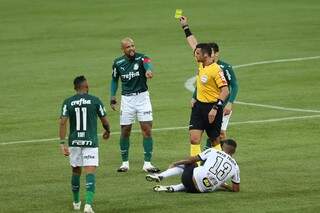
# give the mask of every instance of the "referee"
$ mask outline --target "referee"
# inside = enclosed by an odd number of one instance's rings
[[[197,89],[196,96],[196,100],[193,106],[190,118],[189,129],[190,142],[191,146],[190,151],[191,156],[195,156],[202,152],[200,145],[202,135],[205,130],[211,141],[218,141],[220,133],[223,114],[223,104],[229,94],[228,84],[223,72],[220,67],[212,58],[213,53],[210,45],[206,43],[198,43],[196,39],[192,34],[187,23],[187,18],[182,15],[180,22],[185,33],[188,43],[193,50],[195,58],[198,64],[198,72],[196,78],[196,85]]]

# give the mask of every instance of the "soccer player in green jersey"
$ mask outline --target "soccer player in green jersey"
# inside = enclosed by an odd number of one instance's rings
[[[120,142],[120,149],[122,160],[122,164],[117,171],[120,172],[127,172],[129,169],[129,156],[130,136],[132,125],[137,117],[140,124],[143,137],[144,157],[144,164],[142,169],[147,172],[157,172],[160,170],[152,165],[151,161],[153,149],[152,128],[152,122],[153,118],[152,113],[152,108],[147,85],[147,79],[153,78],[151,59],[145,55],[137,52],[135,47],[134,42],[131,38],[124,38],[121,42],[121,47],[124,55],[115,59],[112,68],[111,93],[110,104],[112,109],[116,111],[116,92],[117,92],[119,77],[121,81],[122,90],[121,95],[120,118],[121,131]]]
[[[220,134],[220,139],[223,140],[227,139],[226,132],[227,128],[232,112],[232,107],[237,95],[238,91],[238,85],[237,81],[236,76],[231,65],[219,59],[219,47],[217,43],[213,42],[209,44],[213,50],[212,56],[214,61],[218,64],[223,71],[227,81],[230,93],[226,100],[224,102],[223,120],[222,122]],[[180,19],[180,23],[184,30],[190,31],[190,36],[187,37],[187,41],[191,48],[195,49],[198,42],[194,34],[191,34],[190,27],[188,24],[187,17],[183,15]],[[206,144],[206,148],[211,148],[213,145],[216,149],[221,150],[221,146],[220,145],[219,140],[212,141],[209,137]],[[191,102],[192,108],[196,100],[196,90],[195,88]]]
[[[95,189],[95,173],[99,162],[98,155],[97,117],[100,118],[102,125],[105,130],[103,137],[104,139],[108,139],[110,135],[110,130],[109,123],[106,117],[106,112],[104,106],[100,100],[96,97],[88,94],[88,83],[84,76],[79,76],[74,79],[74,89],[76,90],[76,94],[64,100],[61,111],[59,134],[61,139],[60,146],[61,150],[64,156],[69,156],[72,173],[71,183],[73,195],[73,204],[74,210],[80,210],[81,204],[79,193],[80,187],[80,179],[82,166],[86,174],[86,203],[84,209],[84,213],[93,213],[92,206]],[[66,141],[67,123],[69,119],[69,130],[68,145],[65,144]]]

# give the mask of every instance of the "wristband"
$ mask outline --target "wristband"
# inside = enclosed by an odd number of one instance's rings
[[[65,140],[61,140],[60,143],[61,144],[65,144]]]
[[[186,37],[188,37],[192,35],[192,34],[188,25],[186,25],[182,27],[185,33]]]

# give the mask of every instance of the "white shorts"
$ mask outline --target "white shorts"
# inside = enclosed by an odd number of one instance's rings
[[[227,129],[228,124],[231,116],[232,115],[232,111],[229,113],[231,114],[225,115],[224,114],[221,127],[221,131],[226,131]]]
[[[70,157],[69,155],[70,165],[73,167],[92,166],[98,166],[99,164],[99,158],[98,151],[98,147],[90,148],[92,147],[69,147]]]
[[[122,95],[121,98],[120,119],[120,125],[129,125],[135,122],[135,118],[137,117],[138,121],[151,121],[153,120],[151,103],[148,90],[146,91],[141,93],[133,95],[127,96]]]

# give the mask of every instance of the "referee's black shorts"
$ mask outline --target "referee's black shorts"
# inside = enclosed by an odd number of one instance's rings
[[[190,117],[189,130],[195,129],[198,130],[202,130],[206,131],[207,134],[210,139],[214,139],[218,137],[220,134],[223,115],[223,108],[221,107],[218,108],[217,113],[215,117],[215,120],[210,125],[208,118],[208,114],[213,107],[214,103],[205,103],[198,101],[196,101],[192,109],[191,115]]]
[[[193,165],[185,165],[185,167],[183,173],[181,177],[181,181],[182,183],[186,188],[186,192],[191,193],[200,193],[195,186],[193,180],[193,171],[196,166],[196,164],[191,164]]]

